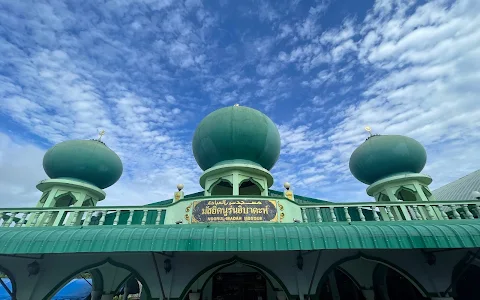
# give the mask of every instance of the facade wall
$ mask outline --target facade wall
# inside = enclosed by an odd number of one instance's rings
[[[315,293],[333,267],[339,266],[355,280],[361,288],[367,291],[372,289],[372,273],[378,263],[384,264],[397,270],[419,288],[424,295],[431,297],[446,290],[452,280],[451,276],[455,266],[465,258],[469,251],[460,249],[436,252],[436,265],[427,265],[425,256],[420,250],[402,251],[391,250],[379,251],[359,251],[353,250],[321,251],[317,269],[315,273],[318,251],[303,253],[303,271],[297,268],[298,251],[272,252],[244,252],[238,253],[224,252],[220,253],[214,252],[201,253],[189,252],[176,252],[171,258],[155,253],[156,261],[167,299],[177,299],[185,296],[189,290],[198,291],[205,285],[207,290],[210,275],[222,269],[229,272],[248,269],[262,272],[272,284],[271,290],[285,290],[290,299],[305,295]],[[66,283],[74,276],[83,271],[103,265],[100,269],[103,275],[103,294],[109,294],[124,281],[132,271],[146,288],[153,299],[162,299],[162,292],[151,253],[107,253],[105,254],[53,254],[35,258],[40,265],[40,274],[28,277],[27,265],[35,260],[22,257],[0,256],[0,266],[11,273],[16,284],[17,298],[24,300],[35,300],[44,299],[53,289],[58,288],[61,283]],[[164,268],[164,261],[167,257],[171,262],[172,270],[167,273]]]

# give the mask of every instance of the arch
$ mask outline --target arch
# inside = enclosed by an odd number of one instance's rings
[[[328,276],[333,273],[337,283],[338,292],[339,292],[340,299],[351,299],[364,300],[365,298],[362,292],[362,287],[354,277],[348,272],[339,266],[330,271],[327,275]],[[324,299],[322,295],[324,292],[328,292],[328,287],[327,283],[330,283],[328,278],[319,288],[316,293],[316,297],[320,297],[320,299]],[[341,290],[339,287],[339,281],[342,277],[346,278],[350,282],[346,285],[343,285]],[[348,295],[348,284],[350,284],[350,295]],[[324,298],[329,298],[326,294]],[[355,289],[353,292],[351,288]],[[344,294],[347,293],[347,295]]]
[[[380,193],[378,196],[378,200],[376,201],[383,202],[390,201],[390,198],[385,194],[384,193]]]
[[[102,273],[97,269],[92,269],[88,271],[91,274],[92,278],[92,289],[96,291],[102,290],[103,292],[104,285],[104,281]]]
[[[395,270],[387,266],[382,264],[378,264],[374,270],[373,277],[374,288],[375,296],[380,300],[388,300],[394,298],[398,298],[400,294],[402,299],[426,299],[414,285],[404,276]],[[404,283],[406,279],[409,283]]]
[[[292,299],[292,296],[284,284],[280,279],[274,272],[262,265],[258,263],[253,261],[245,260],[237,256],[233,256],[233,257],[227,260],[219,261],[212,264],[206,267],[196,274],[188,283],[185,287],[178,299],[184,299],[194,283],[203,275],[209,271],[214,270],[207,278],[204,284],[202,284],[202,290],[205,286],[205,285],[211,278],[215,273],[222,269],[232,265],[238,262],[245,265],[253,268],[260,272],[266,279],[269,284],[273,287],[275,287],[269,277],[273,278],[281,287],[285,293],[288,299]]]
[[[63,193],[54,197],[55,203],[54,207],[69,207],[77,202],[77,200],[75,196],[72,192],[68,191],[70,192]]]
[[[0,273],[2,273],[6,275],[10,281],[11,283],[12,288],[11,291],[13,295],[16,295],[17,289],[16,281],[12,273],[7,269],[0,265]],[[4,286],[0,286],[2,289],[3,287]]]
[[[212,196],[215,195],[233,195],[233,185],[228,179],[220,178],[212,184],[209,188],[208,191]]]
[[[418,201],[418,193],[415,191],[406,187],[402,186],[395,191],[395,197],[400,200],[405,201]]]
[[[379,263],[388,267],[394,270],[400,274],[408,280],[420,293],[424,297],[428,297],[428,291],[411,275],[406,271],[394,264],[381,258],[366,255],[360,252],[355,255],[349,256],[341,259],[330,265],[328,269],[324,273],[318,283],[315,290],[318,293],[319,290],[328,279],[328,274],[345,262],[352,260],[359,259],[363,259]]]
[[[264,190],[264,189],[260,183],[251,177],[241,181],[239,184],[239,194],[242,195],[261,195]]]
[[[147,299],[152,299],[150,290],[143,277],[141,277],[139,273],[133,268],[128,265],[115,261],[108,257],[107,259],[85,266],[73,272],[67,276],[56,285],[42,300],[47,300],[54,296],[56,292],[57,292],[72,278],[76,275],[96,268],[108,263],[116,267],[125,269],[129,271],[142,283],[142,287],[147,295]],[[103,280],[102,283],[103,286]]]
[[[82,204],[82,207],[95,206],[93,201],[92,197],[89,197],[85,199]]]

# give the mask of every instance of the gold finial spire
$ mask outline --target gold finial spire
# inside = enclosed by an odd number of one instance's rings
[[[106,132],[104,131],[106,130],[101,130],[99,133],[99,138],[98,139],[100,142],[103,136],[103,134],[104,136]]]
[[[371,127],[367,126],[364,128],[370,135],[371,136],[372,136]]]

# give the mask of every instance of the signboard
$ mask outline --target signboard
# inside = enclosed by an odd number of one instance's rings
[[[214,200],[196,201],[193,203],[192,218],[191,217],[192,223],[199,222],[270,222],[277,222],[277,214],[276,201],[270,200],[247,200]]]

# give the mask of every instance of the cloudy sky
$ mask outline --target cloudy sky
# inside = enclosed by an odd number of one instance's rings
[[[296,193],[333,201],[366,201],[365,186],[349,175],[348,162],[350,154],[367,136],[363,129],[368,124],[375,133],[409,135],[424,144],[429,156],[424,172],[434,178],[433,189],[480,168],[480,0],[447,1],[381,0],[269,1],[135,0],[90,0],[80,1],[40,0],[0,0],[0,206],[33,206],[40,197],[34,185],[46,177],[42,168],[42,156],[54,144],[65,140],[95,138],[101,128],[107,132],[103,140],[122,157],[125,170],[120,182],[108,189],[104,205],[134,205],[170,199],[177,183],[184,183],[187,193],[199,191],[198,179],[201,171],[196,164],[191,151],[191,141],[195,127],[205,115],[216,109],[237,103],[258,109],[270,116],[278,126],[282,137],[281,158],[272,171],[276,180],[274,188],[280,189],[284,181],[291,182]]]

